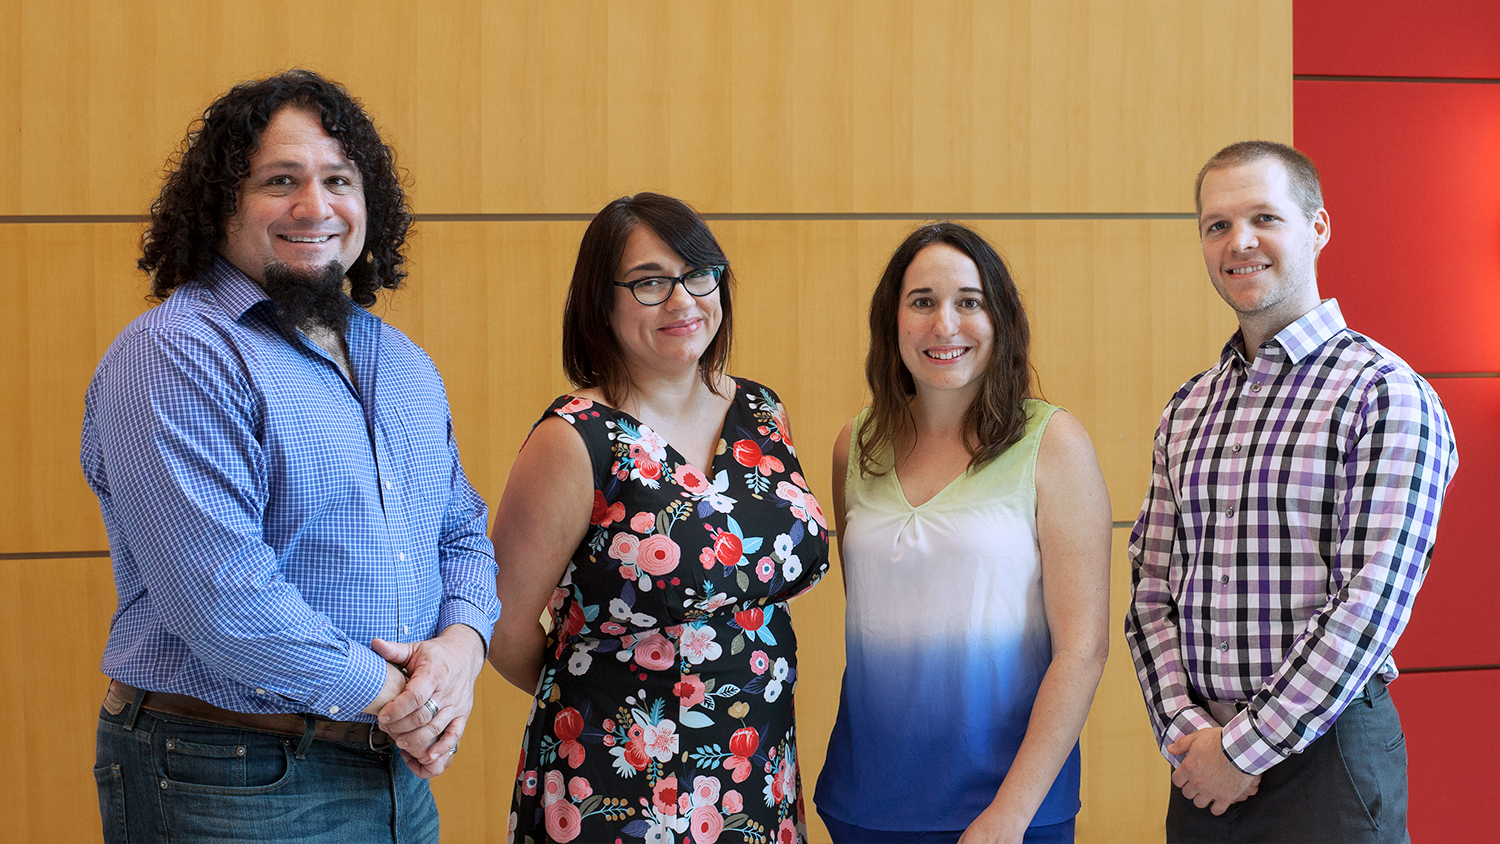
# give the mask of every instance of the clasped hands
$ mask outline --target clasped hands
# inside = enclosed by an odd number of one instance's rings
[[[372,650],[405,675],[403,689],[375,712],[379,727],[393,738],[410,770],[419,777],[430,778],[442,773],[452,761],[473,706],[473,688],[484,662],[483,641],[473,629],[463,624],[453,624],[443,630],[437,637],[413,643],[393,643],[376,638],[371,644]]]
[[[1214,815],[1221,815],[1233,804],[1244,800],[1257,793],[1262,777],[1244,773],[1229,761],[1222,748],[1221,739],[1222,728],[1217,727],[1200,730],[1184,736],[1168,746],[1167,752],[1184,757],[1172,774],[1172,783],[1199,808],[1209,808]]]

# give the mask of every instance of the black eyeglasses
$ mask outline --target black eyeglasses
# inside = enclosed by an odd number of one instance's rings
[[[629,288],[637,301],[643,305],[652,306],[662,304],[674,294],[675,286],[680,283],[693,297],[703,297],[713,292],[718,287],[721,276],[725,269],[723,265],[711,265],[701,268],[695,269],[677,277],[661,276],[649,277],[627,282],[614,282],[615,286]]]

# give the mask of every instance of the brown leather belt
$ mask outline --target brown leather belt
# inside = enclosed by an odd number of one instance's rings
[[[140,690],[112,679],[104,703],[106,710],[116,715],[136,699],[137,695],[142,695],[141,708],[159,713],[179,716],[223,726],[291,737],[301,737],[307,732],[306,716],[295,714],[267,714],[245,713],[220,708],[193,697],[177,694]],[[334,721],[315,717],[314,739],[387,753],[392,747],[391,737],[372,723]]]

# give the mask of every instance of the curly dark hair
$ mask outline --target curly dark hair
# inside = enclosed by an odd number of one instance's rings
[[[971,458],[969,468],[980,467],[1023,437],[1028,419],[1025,400],[1031,397],[1030,329],[1020,295],[1006,262],[982,236],[957,222],[943,221],[917,227],[895,250],[873,294],[869,313],[870,339],[865,370],[872,397],[870,416],[859,432],[857,447],[861,474],[867,477],[883,475],[890,469],[878,459],[886,446],[893,446],[904,430],[915,430],[909,403],[916,392],[916,384],[900,355],[898,316],[906,271],[923,248],[942,244],[958,250],[974,261],[981,283],[983,304],[994,329],[993,346],[980,389],[964,415],[964,431]]]
[[[404,245],[413,220],[392,152],[382,141],[366,110],[341,86],[309,70],[294,69],[263,80],[240,83],[213,103],[192,127],[167,169],[165,184],[151,207],[151,225],[142,237],[142,255],[136,265],[152,277],[151,298],[164,300],[178,287],[200,276],[211,264],[224,235],[225,223],[236,213],[238,184],[250,173],[250,161],[258,149],[260,136],[278,110],[292,106],[319,115],[324,130],[341,144],[344,153],[361,172],[366,209],[366,239],[360,255],[346,271],[353,301],[366,308],[374,304],[378,289],[398,289],[406,275]]]

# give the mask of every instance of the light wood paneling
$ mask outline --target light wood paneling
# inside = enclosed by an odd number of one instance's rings
[[[0,553],[99,550],[108,546],[95,499],[86,484],[79,466],[79,436],[85,388],[101,356],[120,329],[146,307],[147,280],[133,269],[140,226],[131,224],[91,225],[31,225],[0,225],[0,251],[8,257],[5,271],[10,299],[0,315],[0,433]]]
[[[1081,809],[1076,822],[1077,844],[1154,844],[1163,840],[1166,808],[1171,786],[1171,768],[1158,751],[1128,647],[1122,634],[1130,599],[1131,573],[1127,552],[1130,529],[1115,529],[1112,548],[1110,614],[1111,648],[1105,671],[1081,738],[1082,748]]]
[[[15,78],[17,95],[0,102],[1,151],[14,151],[20,178],[0,181],[0,214],[141,213],[153,194],[153,178],[191,119],[230,84],[293,66],[311,66],[345,83],[368,104],[412,173],[418,206],[428,213],[593,212],[608,196],[651,188],[691,198],[710,211],[733,212],[1183,211],[1191,208],[1187,187],[1201,161],[1223,144],[1251,136],[1291,138],[1290,1],[1206,4],[1194,0],[1026,2],[855,0],[811,4],[790,2],[498,2],[335,0],[326,3],[61,0],[45,4],[8,0],[0,17],[16,48],[0,58],[0,78]]]
[[[0,592],[20,606],[0,615],[0,635],[16,656],[16,671],[0,696],[18,726],[10,739],[12,764],[0,766],[0,792],[6,803],[4,840],[11,842],[91,842],[102,838],[97,796],[92,776],[95,728],[108,681],[98,668],[116,598],[109,561],[96,559],[0,560]]]

